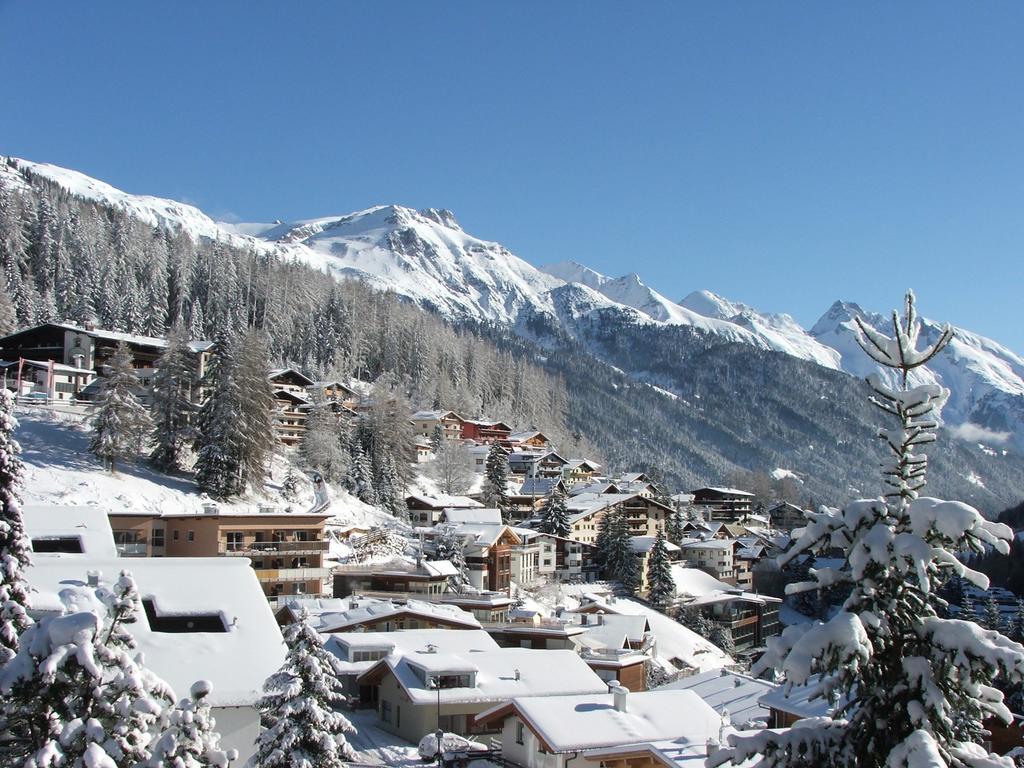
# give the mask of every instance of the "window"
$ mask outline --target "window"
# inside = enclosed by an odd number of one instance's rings
[[[172,540],[176,542],[179,541],[179,530],[177,529],[173,529],[172,534]]]
[[[190,542],[194,542],[195,538],[195,535],[194,531],[190,530],[187,533],[187,541]]]
[[[520,745],[524,745],[525,741],[524,726],[523,722],[516,720],[516,732],[515,737],[516,743]]]
[[[400,718],[401,710],[400,705],[396,705],[395,710],[395,724],[396,728],[400,728],[401,722]]]
[[[241,551],[244,547],[244,533],[240,531],[228,531],[226,534],[226,539],[227,551]]]
[[[165,530],[162,528],[154,528],[151,533],[151,545],[154,547],[165,547]]]
[[[222,613],[208,614],[159,614],[154,599],[143,599],[143,605],[151,632],[170,633],[224,633],[228,632]]]
[[[84,551],[81,538],[77,536],[56,536],[52,537],[43,537],[31,539],[31,543],[32,551],[36,553],[83,553]]]

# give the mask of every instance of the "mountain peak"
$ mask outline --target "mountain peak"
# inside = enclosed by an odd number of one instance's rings
[[[447,228],[459,231],[464,231],[456,219],[453,211],[446,209],[426,208],[418,211],[420,216]]]
[[[578,283],[597,290],[612,279],[575,261],[568,260],[551,265],[540,267],[541,271],[568,283]]]

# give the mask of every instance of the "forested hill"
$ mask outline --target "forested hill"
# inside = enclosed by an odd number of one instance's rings
[[[213,338],[222,327],[252,325],[266,332],[272,359],[322,377],[333,375],[384,382],[405,397],[410,408],[439,406],[545,429],[567,453],[607,460],[614,469],[652,470],[676,489],[730,482],[745,471],[792,473],[803,481],[796,488],[801,499],[837,504],[850,497],[880,493],[877,467],[882,457],[863,381],[821,365],[683,325],[638,325],[625,305],[604,303],[583,313],[573,288],[561,289],[554,312],[521,313],[515,327],[490,323],[454,324],[398,296],[355,279],[335,280],[309,263],[289,259],[283,251],[227,235],[212,238],[133,213],[134,208],[76,196],[51,179],[8,168],[0,176],[0,254],[16,316],[6,320],[7,328],[56,319],[93,320],[107,328],[158,336],[180,318],[196,337]],[[945,437],[933,448],[929,492],[967,500],[993,514],[1024,499],[1024,464],[1019,455]]]

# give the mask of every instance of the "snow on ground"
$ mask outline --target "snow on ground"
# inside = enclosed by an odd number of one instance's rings
[[[785,603],[780,606],[779,617],[782,624],[786,626],[791,626],[797,624],[802,624],[811,623],[815,620],[801,613],[791,606]]]
[[[83,415],[35,407],[18,407],[16,414],[20,424],[15,435],[22,446],[25,469],[24,503],[69,506],[93,506],[125,512],[152,513],[198,512],[206,497],[200,493],[190,474],[170,475],[156,471],[144,461],[120,465],[116,474],[108,473],[88,450],[90,427]],[[307,511],[314,506],[312,483],[301,483],[295,501],[286,501],[281,494],[281,485],[290,465],[285,456],[275,456],[270,477],[260,494],[253,494],[222,504],[225,508],[241,511],[255,511],[260,503],[271,503],[297,511]],[[331,486],[330,527],[393,527],[399,524],[389,513],[365,504],[337,487]]]
[[[790,478],[802,484],[803,480],[794,471],[783,468],[776,468],[771,471],[770,475],[776,482],[785,478]]]

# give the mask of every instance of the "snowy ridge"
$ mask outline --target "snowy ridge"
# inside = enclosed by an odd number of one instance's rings
[[[24,172],[48,179],[75,195],[117,208],[151,225],[182,231],[196,239],[215,239],[260,252],[298,260],[342,278],[355,278],[394,292],[452,319],[506,324],[526,333],[526,320],[539,317],[575,336],[580,323],[607,317],[636,326],[686,326],[716,339],[776,351],[862,378],[878,368],[857,346],[853,318],[859,315],[884,332],[890,320],[849,302],[836,302],[808,333],[790,315],[765,313],[705,290],[692,292],[677,304],[643,283],[635,273],[612,279],[572,260],[538,269],[497,243],[466,234],[450,211],[438,209],[417,210],[397,205],[379,205],[354,213],[286,223],[230,224],[215,222],[195,207],[172,200],[129,194],[81,173],[47,164],[0,157],[0,183],[19,188],[29,183]],[[998,445],[1010,441],[1024,449],[1024,359],[996,342],[958,328],[953,342],[917,378],[918,383],[941,383],[953,392],[942,414],[947,426],[962,428],[961,438]],[[923,319],[923,338],[930,342],[938,335],[939,324]]]

